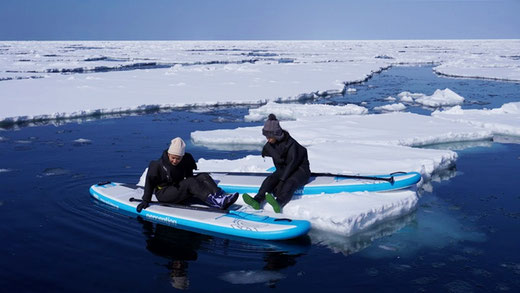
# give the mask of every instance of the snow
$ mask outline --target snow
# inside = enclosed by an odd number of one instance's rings
[[[308,117],[334,115],[360,115],[368,113],[368,109],[353,104],[349,104],[342,106],[335,106],[320,104],[283,104],[270,102],[265,105],[258,108],[249,110],[249,114],[244,117],[244,121],[264,121],[270,113],[274,113],[279,120],[288,120],[293,119],[296,117]]]
[[[426,94],[417,93],[403,92],[398,95],[402,102],[413,103],[425,106],[427,107],[436,108],[444,106],[453,106],[462,104],[464,102],[464,98],[453,91],[447,88],[443,90],[438,89],[430,96],[424,95]]]
[[[309,118],[301,118],[294,121],[286,121],[282,123],[282,128],[288,130],[295,139],[305,146],[330,143],[334,148],[339,147],[347,143],[360,143],[385,146],[392,145],[411,146],[415,147],[457,141],[491,140],[492,136],[491,131],[465,124],[455,124],[445,119],[403,112],[381,114],[342,116],[321,116]],[[191,137],[194,143],[210,147],[218,148],[219,145],[234,145],[235,149],[242,145],[256,145],[260,146],[265,143],[265,139],[261,134],[261,126],[245,127],[234,129],[223,129],[208,131],[193,131]]]
[[[455,152],[448,150],[440,150],[416,147],[426,145],[457,141],[474,141],[489,140],[493,137],[491,131],[462,123],[455,123],[439,118],[408,113],[390,113],[386,114],[355,116],[321,116],[309,118],[299,118],[293,117],[294,121],[281,121],[282,128],[288,130],[295,139],[307,147],[312,171],[345,174],[385,174],[398,171],[416,171],[421,173],[424,180],[431,180],[435,173],[448,169],[454,165],[457,157]],[[412,190],[383,193],[358,193],[295,197],[284,209],[284,214],[291,217],[309,220],[316,229],[343,235],[352,235],[382,221],[388,220],[410,212],[417,202],[417,194]],[[218,148],[224,145],[233,145],[236,150],[242,145],[247,148],[256,143],[259,150],[265,141],[261,134],[261,127],[256,126],[226,130],[198,131],[192,132],[192,141],[196,144],[201,144],[211,148]],[[225,171],[254,172],[265,171],[272,167],[272,159],[254,155],[235,160],[198,160],[198,166],[201,171]],[[272,212],[271,206],[265,205],[266,213]]]
[[[408,40],[398,41],[128,41],[0,42],[0,125],[46,120],[130,113],[137,111],[219,105],[253,105],[244,120],[261,122],[270,113],[277,114],[283,128],[288,130],[297,141],[307,147],[312,171],[347,174],[383,174],[398,171],[418,171],[423,176],[418,189],[431,189],[428,183],[433,180],[447,180],[452,177],[457,155],[453,150],[463,144],[476,145],[487,144],[498,135],[520,136],[520,103],[508,103],[497,109],[469,110],[461,108],[465,98],[450,89],[438,89],[433,94],[404,92],[397,96],[385,98],[390,104],[375,108],[383,114],[367,114],[368,110],[364,107],[351,104],[340,106],[288,103],[343,94],[361,95],[353,86],[390,67],[402,65],[435,64],[434,72],[441,75],[499,80],[520,81],[519,40]],[[309,220],[312,224],[311,238],[316,241],[354,235],[395,219],[404,217],[416,208],[418,197],[416,189],[392,192],[338,194],[295,197],[284,209],[284,216]],[[265,139],[261,134],[261,126],[191,132],[192,142],[212,149],[235,150],[252,150],[258,154],[234,160],[210,160],[198,158],[199,171],[220,171],[263,172],[272,167],[272,160],[258,155]],[[435,110],[430,116],[402,112],[411,104]],[[250,212],[272,215],[272,210],[268,204],[263,211],[254,211],[245,206],[241,208]],[[433,149],[432,144],[452,143],[453,149]],[[74,141],[75,145],[90,144],[91,140],[80,138]],[[10,168],[0,168],[0,173],[11,172]]]
[[[403,111],[407,108],[406,107],[403,103],[393,103],[395,104],[390,104],[377,107],[374,108],[374,110],[382,112],[388,112]]]
[[[151,109],[163,109],[215,105],[256,104],[279,100],[294,100],[341,92],[344,87],[343,80],[362,80],[367,77],[366,72],[378,71],[384,64],[349,64],[345,63],[319,64],[239,64],[192,66],[176,66],[169,69],[162,69],[97,73],[81,74],[72,79],[67,75],[56,75],[43,79],[6,81],[0,82],[0,91],[4,105],[0,110],[0,122],[16,122],[46,119],[71,118],[93,115],[121,113]],[[26,107],[35,103],[39,107]]]
[[[294,201],[304,201],[304,203],[289,205],[284,208],[284,213],[290,214],[300,218],[308,219],[312,224],[314,229],[333,232],[337,234],[350,236],[366,229],[384,220],[393,219],[408,213],[414,208],[417,201],[417,197],[414,191],[395,191],[397,192],[377,193],[370,193],[366,192],[347,194],[325,195],[320,195]]]
[[[351,91],[347,85],[365,80],[374,74],[392,66],[407,64],[437,64],[435,72],[446,75],[520,81],[520,60],[513,57],[518,54],[519,40],[409,40],[405,41],[94,41],[30,42],[0,41],[0,96],[2,100],[0,123],[11,123],[27,121],[82,117],[92,115],[122,113],[152,109],[164,109],[205,105],[261,104],[271,101],[302,99]]]
[[[432,113],[432,116],[456,122],[477,126],[491,131],[496,135],[520,136],[520,102],[506,103],[502,107],[494,109],[472,110],[464,110],[459,106],[443,111],[436,111]]]

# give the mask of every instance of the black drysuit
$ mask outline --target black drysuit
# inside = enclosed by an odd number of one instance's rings
[[[264,202],[266,192],[273,193],[279,203],[282,207],[290,201],[295,191],[306,184],[310,177],[310,167],[306,148],[302,146],[290,136],[288,132],[284,130],[282,140],[272,144],[268,142],[264,146],[262,152],[262,157],[266,156],[271,157],[276,168],[275,172],[267,177],[263,182],[257,194],[254,199],[259,202]]]
[[[150,202],[154,192],[159,202],[180,203],[193,196],[205,202],[209,194],[216,193],[219,189],[211,177],[206,173],[202,173],[194,176],[193,172],[197,167],[193,156],[189,153],[185,153],[180,163],[175,166],[169,161],[166,149],[160,159],[150,162],[146,176],[145,187],[144,193],[142,197],[143,201]]]

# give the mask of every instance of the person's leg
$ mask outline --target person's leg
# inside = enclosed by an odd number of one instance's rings
[[[210,175],[206,173],[201,173],[194,177],[193,177],[196,183],[191,184],[189,188],[190,193],[195,197],[201,200],[210,206],[215,208],[226,209],[230,206],[236,201],[238,197],[238,193],[231,194],[227,194],[220,188],[217,185]]]
[[[253,198],[248,193],[244,193],[242,197],[245,203],[252,207],[252,208],[256,210],[260,209],[261,204],[266,198],[266,193],[272,192],[280,181],[277,171],[264,179],[258,192]]]
[[[290,177],[284,182],[284,183],[273,195],[277,198],[276,199],[280,205],[282,207],[288,203],[291,199],[294,193],[300,186],[299,182],[296,178]]]
[[[257,202],[262,203],[265,199],[265,194],[268,193],[272,193],[280,181],[279,174],[275,172],[264,179],[258,192],[254,197],[254,198]]]
[[[180,203],[192,197],[192,196],[204,201],[211,192],[207,187],[193,177],[189,177],[181,181],[178,185],[174,186],[168,186],[156,191],[156,195],[157,199],[161,202],[176,203]]]
[[[276,187],[274,194],[276,198],[276,203],[272,202],[271,198],[268,203],[272,204],[274,209],[276,209],[275,206],[277,202],[279,206],[279,210],[287,204],[291,200],[294,193],[297,189],[305,185],[308,181],[310,176],[304,170],[298,170],[290,176],[284,183]]]
[[[216,194],[222,192],[222,189],[217,186],[217,185],[211,176],[207,173],[201,173],[197,175],[196,174],[195,178],[197,181],[201,183],[200,189],[201,188],[203,192],[208,192],[208,194]]]
[[[177,187],[175,186],[168,186],[156,191],[156,196],[158,200],[158,201],[162,202],[171,203],[179,203],[185,200],[191,196],[187,191],[186,188],[182,188],[182,186]]]

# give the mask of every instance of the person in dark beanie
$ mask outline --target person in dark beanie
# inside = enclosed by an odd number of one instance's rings
[[[243,201],[255,209],[260,209],[261,203],[265,200],[271,205],[276,213],[280,213],[282,208],[290,201],[295,191],[307,183],[310,177],[310,167],[306,148],[302,146],[295,140],[291,137],[289,133],[280,127],[279,122],[274,114],[270,114],[262,130],[263,135],[267,138],[267,142],[264,146],[262,152],[263,157],[267,156],[272,158],[276,171],[264,180],[257,194],[253,197],[247,194],[243,194]]]
[[[168,149],[163,152],[162,156],[158,160],[150,162],[146,175],[144,192],[141,203],[137,206],[136,210],[139,213],[148,207],[154,193],[159,202],[172,203],[182,203],[193,197],[200,200],[209,206],[221,209],[226,209],[234,203],[238,197],[238,193],[230,194],[225,194],[223,190],[219,188],[209,174],[203,173],[194,176],[193,171],[197,169],[195,161],[191,154],[185,152],[185,142],[179,137],[172,139]]]

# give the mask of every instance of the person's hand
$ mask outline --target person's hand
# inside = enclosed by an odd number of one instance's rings
[[[144,209],[145,209],[149,206],[149,202],[143,200],[136,208],[137,213],[139,213]]]

